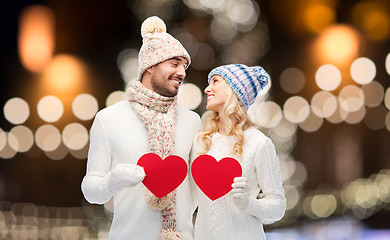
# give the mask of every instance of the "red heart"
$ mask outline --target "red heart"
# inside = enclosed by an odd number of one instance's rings
[[[143,183],[153,194],[159,198],[161,198],[168,194],[177,188],[184,180],[187,174],[187,164],[184,159],[178,156],[174,155],[168,156],[163,160],[159,155],[152,153],[145,154],[138,160],[137,165],[143,167],[146,175],[143,181]]]
[[[213,201],[223,196],[229,192],[232,188],[231,186],[235,177],[238,177],[242,175],[242,169],[240,163],[236,159],[228,157],[224,158],[217,162],[215,158],[209,155],[204,154],[197,157],[194,161],[191,166],[191,172],[194,180],[197,185],[202,191],[205,195],[209,197]]]

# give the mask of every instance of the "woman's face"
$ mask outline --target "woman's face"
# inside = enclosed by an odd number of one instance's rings
[[[216,75],[211,78],[209,85],[206,88],[204,92],[207,94],[207,102],[206,109],[210,111],[214,111],[219,113],[223,111],[223,107],[228,96],[228,94],[226,90],[226,82],[220,75]]]

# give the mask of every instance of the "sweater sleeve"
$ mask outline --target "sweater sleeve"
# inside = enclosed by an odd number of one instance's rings
[[[284,215],[286,207],[286,201],[282,184],[278,157],[277,157],[273,143],[269,138],[266,138],[265,143],[257,149],[255,156],[255,170],[258,183],[263,193],[264,197],[260,199],[253,197],[250,198],[248,207],[243,211],[254,216],[262,223],[268,223],[280,220]]]
[[[96,116],[91,129],[90,138],[90,146],[88,155],[87,168],[86,174],[82,181],[81,188],[85,198],[89,203],[103,204],[108,201],[109,201],[112,195],[108,188],[108,179],[110,174],[111,162],[111,157],[109,145],[98,113]]]

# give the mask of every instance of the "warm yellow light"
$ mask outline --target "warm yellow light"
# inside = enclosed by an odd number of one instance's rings
[[[54,57],[45,71],[43,75],[43,79],[46,88],[52,92],[61,93],[79,90],[80,87],[84,82],[86,78],[86,72],[85,68],[81,62],[76,58],[70,55],[62,54]]]
[[[303,11],[303,17],[304,23],[306,27],[309,31],[314,32],[316,33],[321,31],[327,27],[335,22],[336,15],[334,10],[328,6],[324,4],[313,4],[309,6]]]
[[[20,59],[24,67],[33,72],[39,73],[44,69],[51,60],[54,49],[54,14],[50,8],[43,6],[36,5],[25,8],[20,16],[19,25],[18,46]]]
[[[356,58],[359,50],[359,38],[357,32],[352,28],[346,25],[333,25],[329,27],[322,32],[317,41],[316,47],[314,51],[319,56],[317,56],[321,61],[338,65],[345,65],[349,63],[352,59]]]

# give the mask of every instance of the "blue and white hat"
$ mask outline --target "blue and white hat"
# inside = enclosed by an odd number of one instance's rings
[[[209,73],[208,78],[209,83],[214,75],[219,75],[224,78],[226,82],[230,85],[246,109],[248,109],[250,105],[254,103],[256,98],[258,94],[270,81],[270,77],[266,71],[260,66],[249,67],[243,64],[232,64],[228,65],[225,65],[215,68]]]

